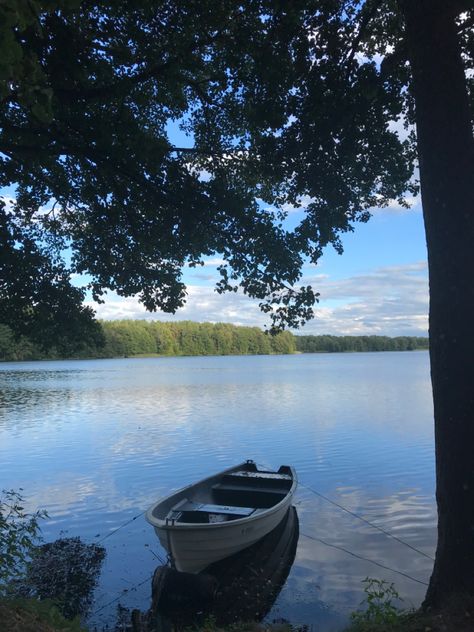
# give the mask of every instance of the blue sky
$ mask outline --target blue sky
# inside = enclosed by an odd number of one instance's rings
[[[310,334],[399,335],[427,335],[428,291],[426,249],[421,207],[418,200],[410,210],[395,207],[375,210],[368,224],[357,224],[353,233],[343,236],[344,253],[340,256],[331,248],[327,249],[317,266],[305,266],[302,283],[311,284],[321,295],[315,310],[317,317],[297,332]],[[165,320],[185,320],[223,322],[264,327],[268,322],[255,302],[240,294],[217,295],[212,288],[217,278],[218,258],[210,258],[202,268],[185,270],[184,277],[188,285],[188,302],[175,316],[160,313],[147,314],[134,298],[122,299],[110,293],[104,305],[95,306],[99,317],[107,319],[124,318],[139,318]]]
[[[306,266],[301,284],[311,284],[320,294],[320,302],[315,308],[315,318],[297,332],[310,334],[409,335],[428,335],[428,302],[427,257],[421,205],[418,199],[413,201],[410,209],[401,208],[397,203],[386,209],[375,209],[371,220],[365,224],[357,224],[354,231],[343,236],[344,253],[340,256],[331,248],[327,248],[317,266]],[[223,322],[264,327],[269,324],[268,318],[260,312],[257,303],[238,293],[218,295],[213,288],[218,276],[216,268],[220,260],[211,258],[203,268],[184,270],[184,279],[188,286],[188,303],[175,315],[146,313],[134,298],[123,299],[111,293],[102,306],[92,305],[101,319],[130,318]],[[180,130],[178,123],[171,123],[167,130],[171,142],[176,146],[192,146],[193,139]],[[402,124],[398,123],[393,125],[402,136],[407,135]],[[289,221],[298,219],[300,211],[295,211]]]
[[[344,254],[339,255],[331,248],[327,248],[317,266],[307,265],[300,283],[312,285],[320,294],[320,302],[315,307],[315,318],[297,332],[311,334],[372,335],[427,335],[428,321],[428,302],[427,257],[421,205],[419,199],[413,201],[410,209],[401,208],[395,203],[389,208],[375,209],[369,223],[355,225],[354,232],[343,235]],[[188,287],[188,303],[174,315],[158,313],[148,314],[135,298],[121,298],[110,292],[101,306],[88,301],[101,319],[118,319],[185,320],[223,322],[264,327],[269,324],[268,318],[260,312],[256,301],[252,301],[240,293],[219,295],[213,289],[218,276],[217,270],[220,260],[211,257],[202,268],[184,270],[184,279]],[[169,127],[170,140],[177,146],[190,146],[193,142],[175,127]],[[293,210],[290,221],[297,220],[302,210]],[[13,189],[2,191],[3,195],[13,196]]]

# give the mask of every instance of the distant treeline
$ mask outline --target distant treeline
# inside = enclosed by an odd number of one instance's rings
[[[125,321],[102,321],[102,325],[106,342],[102,351],[103,357],[113,357],[154,354],[165,355],[184,355],[188,356],[205,355],[234,355],[257,354],[287,354],[296,352],[295,337],[289,332],[283,332],[275,336],[267,335],[260,328],[239,326],[223,323],[199,323],[188,321],[166,323],[124,320]]]
[[[378,351],[403,351],[424,349],[428,349],[428,338],[424,337],[415,337],[401,336],[397,337],[377,336],[344,336],[322,335],[318,336],[309,335],[305,336],[295,336],[296,346],[297,351],[304,353],[333,352],[355,352]]]
[[[100,321],[104,337],[104,346],[98,347],[86,340],[78,349],[52,343],[47,350],[35,346],[27,337],[16,338],[7,326],[0,324],[0,361],[73,358],[108,358],[153,355],[178,356],[264,354],[278,354],[330,352],[383,351],[402,351],[428,348],[428,339],[420,337],[352,336],[296,336],[286,331],[274,336],[265,333],[257,327],[245,327],[222,323],[164,322],[136,320]]]
[[[0,360],[4,361],[71,358],[107,358],[152,355],[186,356],[207,355],[282,354],[294,353],[296,349],[295,337],[289,332],[283,332],[275,336],[268,335],[256,327],[245,327],[222,323],[212,324],[187,321],[167,323],[154,321],[132,320],[100,321],[104,337],[104,345],[100,348],[85,341],[81,348],[75,349],[54,346],[54,340],[47,350],[38,348],[26,337],[16,338],[8,327],[0,324]]]

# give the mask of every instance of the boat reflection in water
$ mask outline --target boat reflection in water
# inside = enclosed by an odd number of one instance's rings
[[[287,578],[295,557],[299,533],[298,519],[295,507],[290,507],[283,519],[269,534],[251,546],[227,558],[214,563],[198,574],[183,573],[170,568],[161,566],[156,569],[152,586],[153,599],[149,618],[156,629],[168,629],[173,625],[178,627],[187,626],[213,616],[217,625],[225,625],[241,621],[261,621],[271,609]]]

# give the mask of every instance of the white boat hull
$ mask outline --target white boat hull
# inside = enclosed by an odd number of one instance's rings
[[[253,461],[247,461],[175,492],[154,504],[148,511],[146,517],[154,529],[162,545],[169,555],[172,565],[179,571],[197,573],[211,564],[230,556],[252,545],[269,533],[280,523],[291,505],[297,482],[295,470],[288,466],[281,466],[277,472],[259,470]]]
[[[250,546],[265,536],[277,526],[285,515],[291,503],[292,495],[286,498],[284,503],[273,511],[260,516],[258,514],[253,517],[221,524],[209,525],[199,528],[189,525],[178,525],[161,528],[155,526],[155,531],[162,545],[169,553],[176,569],[183,572],[196,573],[201,571],[209,565],[234,554]]]

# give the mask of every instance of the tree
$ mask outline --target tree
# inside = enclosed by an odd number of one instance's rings
[[[36,226],[28,228],[22,226],[9,212],[5,211],[5,205],[0,199],[0,323],[7,325],[19,336],[23,335],[46,350],[52,347],[64,355],[79,351],[90,343],[94,346],[102,344],[103,336],[99,325],[93,318],[93,310],[83,306],[84,291],[70,284],[70,273],[55,252],[48,251],[41,243]]]
[[[472,365],[474,346],[471,324],[474,305],[474,291],[470,278],[474,265],[474,190],[470,184],[474,171],[474,145],[472,121],[472,93],[466,90],[465,66],[472,63],[472,10],[469,19],[469,58],[462,60],[456,16],[463,7],[463,3],[411,3],[407,1],[402,3],[406,24],[406,40],[413,76],[423,209],[427,241],[430,285],[430,353],[435,422],[438,521],[438,543],[434,568],[426,599],[428,605],[440,603],[454,591],[474,594],[474,470],[469,446],[474,443],[474,375]]]
[[[472,367],[474,337],[470,335],[474,300],[471,272],[474,268],[474,191],[470,183],[474,172],[473,108],[474,16],[471,2],[435,0],[363,1],[328,0],[293,4],[291,9],[278,3],[261,14],[263,24],[257,35],[251,34],[253,50],[247,50],[232,65],[232,95],[223,97],[224,108],[203,106],[201,114],[195,117],[209,147],[216,130],[224,127],[228,143],[243,129],[241,149],[255,155],[261,177],[283,183],[278,193],[295,204],[304,196],[310,199],[305,218],[295,230],[299,250],[316,263],[324,245],[331,243],[340,250],[339,232],[352,229],[353,220],[366,220],[371,206],[383,205],[409,188],[414,167],[418,164],[428,249],[430,289],[430,352],[435,420],[438,509],[439,513],[437,558],[424,604],[441,605],[454,593],[474,594],[474,471],[470,446],[474,445],[474,375]],[[417,129],[401,142],[389,124],[401,118]]]
[[[37,247],[58,265],[59,253],[68,251],[71,261],[66,271],[87,274],[92,295],[99,300],[106,288],[125,296],[137,294],[147,309],[173,312],[184,303],[186,292],[181,277],[183,265],[200,265],[203,255],[224,253],[230,265],[230,281],[239,280],[244,292],[261,300],[263,309],[270,310],[268,302],[281,306],[274,319],[298,323],[310,316],[315,294],[308,287],[295,290],[301,257],[291,235],[276,221],[273,211],[263,209],[255,202],[261,181],[250,173],[251,162],[234,154],[230,159],[219,146],[220,159],[212,162],[212,178],[203,177],[187,148],[172,147],[167,136],[168,120],[189,117],[202,101],[209,101],[226,86],[226,70],[213,54],[228,37],[220,29],[237,10],[233,2],[179,2],[121,1],[107,5],[69,0],[20,2],[9,1],[1,5],[0,86],[0,187],[16,186],[14,209],[0,208],[7,235],[1,237],[12,244],[4,259],[2,298],[13,316],[8,324],[15,328],[24,320],[24,307],[10,300],[10,287],[15,285],[16,258],[34,231]],[[38,271],[24,261],[26,294],[36,295],[34,283]],[[77,296],[64,272],[60,271],[62,293]],[[232,290],[226,268],[218,291]],[[229,172],[226,166],[229,160],[242,166]],[[250,10],[251,21],[257,21],[259,12]]]
[[[454,592],[474,593],[474,474],[470,447],[474,444],[473,401],[472,271],[474,227],[472,177],[474,162],[472,123],[473,11],[470,0],[299,0],[289,3],[272,0],[174,1],[124,0],[107,4],[58,2],[9,3],[8,26],[13,34],[15,54],[2,63],[0,158],[3,169],[0,185],[18,184],[13,214],[2,209],[6,224],[13,215],[20,237],[35,229],[36,241],[51,259],[67,246],[72,250],[70,270],[91,275],[90,287],[97,299],[109,287],[124,295],[137,293],[147,309],[176,310],[186,298],[180,272],[184,264],[199,265],[205,255],[220,253],[224,258],[218,292],[237,289],[259,299],[275,325],[298,325],[311,316],[316,295],[310,287],[296,288],[304,260],[316,261],[329,243],[342,252],[340,234],[369,217],[372,206],[383,206],[418,187],[412,176],[419,165],[430,274],[430,350],[435,414],[439,527],[436,563],[425,603],[438,606]],[[165,130],[172,118],[191,133],[192,147],[172,147]],[[308,200],[303,221],[291,232],[283,226],[286,204],[300,205]],[[401,139],[393,127],[404,120],[408,137]],[[15,250],[22,249],[22,238],[7,237]]]

